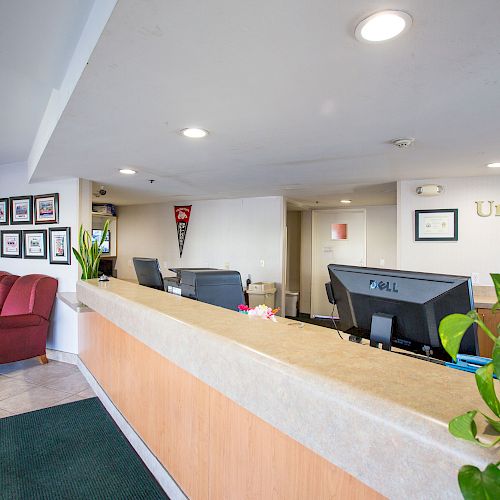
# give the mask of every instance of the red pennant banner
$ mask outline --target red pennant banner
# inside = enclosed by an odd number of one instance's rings
[[[180,257],[182,257],[183,249],[187,232],[190,217],[191,209],[191,205],[187,206],[174,206],[174,212],[176,221],[178,238],[179,249],[180,253]]]

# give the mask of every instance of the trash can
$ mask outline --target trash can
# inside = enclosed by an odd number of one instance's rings
[[[299,292],[286,291],[285,302],[285,315],[288,316],[292,317],[296,317],[298,313],[297,306],[299,296]]]
[[[275,298],[276,288],[274,282],[257,282],[249,284],[247,291],[249,302],[249,307],[253,308],[254,307],[264,304],[269,307],[275,308]]]

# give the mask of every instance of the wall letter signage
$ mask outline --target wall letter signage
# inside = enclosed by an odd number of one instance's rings
[[[486,201],[488,202],[481,201],[477,201],[475,203],[476,205],[476,209],[478,216],[483,217],[487,217],[491,216],[493,212],[494,202],[495,201]],[[495,208],[495,214],[496,216],[500,216],[500,205],[496,205]],[[485,202],[486,204],[486,209],[484,206]]]

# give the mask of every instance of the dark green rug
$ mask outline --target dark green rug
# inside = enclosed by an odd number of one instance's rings
[[[0,499],[84,499],[88,500],[99,499],[163,499],[168,498],[96,397],[85,400],[0,419]]]

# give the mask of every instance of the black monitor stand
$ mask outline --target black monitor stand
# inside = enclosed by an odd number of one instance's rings
[[[395,316],[383,313],[374,313],[372,317],[370,335],[370,346],[378,348],[380,343],[382,345],[382,349],[389,351],[391,350],[391,342],[394,329],[394,324]]]

